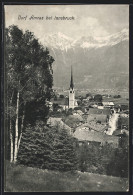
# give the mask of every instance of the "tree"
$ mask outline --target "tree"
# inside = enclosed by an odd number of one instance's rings
[[[116,176],[119,177],[123,177],[127,178],[128,176],[128,162],[129,164],[128,155],[128,137],[125,133],[119,140],[119,147],[115,149],[115,151],[111,158],[111,159],[107,167],[107,174],[110,175]]]
[[[44,122],[42,121],[37,121],[35,126],[34,127],[30,126],[28,126],[23,134],[19,152],[18,157],[18,163],[29,166],[52,170],[69,171],[73,171],[77,169],[77,159],[75,147],[76,140],[71,136],[69,135],[65,129],[54,128],[50,128],[46,127]]]
[[[63,96],[61,93],[60,98],[64,98],[64,94]]]
[[[114,154],[114,149],[110,144],[106,143],[105,145],[101,146],[100,145],[100,144],[95,142],[91,143],[84,142],[81,146],[79,146],[78,152],[79,166],[79,170],[83,172],[86,171],[99,174],[106,174],[107,168],[107,166],[109,163],[113,154]]]
[[[21,138],[24,127],[26,120],[26,116],[30,115],[30,109],[26,108],[34,104],[33,108],[37,118],[38,108],[36,105],[38,105],[40,101],[46,107],[45,103],[46,99],[50,99],[51,95],[51,90],[53,82],[52,71],[52,64],[54,60],[49,54],[49,51],[42,46],[35,37],[34,34],[28,31],[24,32],[16,26],[12,25],[12,26],[5,30],[5,54],[6,86],[7,90],[6,95],[7,99],[6,112],[6,118],[8,125],[10,141],[10,162],[16,162]],[[45,119],[45,113],[43,113],[44,117]]]
[[[56,111],[58,110],[59,105],[57,103],[53,103],[53,111],[57,112]]]
[[[93,97],[91,93],[87,93],[86,96],[86,98],[89,97],[89,100],[93,100]]]
[[[114,95],[114,98],[121,98],[121,95]]]
[[[102,95],[98,94],[94,96],[94,101],[101,103],[102,101]]]
[[[80,169],[82,173],[83,172],[87,170],[88,166],[87,167],[88,157],[88,145],[85,141],[80,148],[79,146],[79,171]]]

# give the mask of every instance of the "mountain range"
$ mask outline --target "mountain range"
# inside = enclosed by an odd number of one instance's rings
[[[96,89],[100,88],[105,89],[116,89],[120,90],[124,89],[128,89],[129,73],[129,34],[128,29],[123,29],[123,30],[114,34],[104,37],[84,36],[80,37],[76,40],[63,34],[59,32],[54,34],[47,35],[41,39],[42,44],[49,49],[50,53],[55,60],[53,67],[54,87],[60,87],[69,88],[70,81],[70,77],[71,65],[73,68],[73,73],[75,88],[80,89]]]

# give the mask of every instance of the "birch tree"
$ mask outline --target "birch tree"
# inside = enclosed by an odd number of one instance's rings
[[[22,135],[24,127],[25,119],[25,115],[27,111],[26,109],[27,103],[35,101],[36,102],[42,101],[45,106],[46,99],[50,99],[50,96],[53,82],[52,71],[52,64],[54,60],[49,54],[49,51],[43,47],[35,37],[34,34],[28,31],[24,32],[16,26],[12,25],[7,29],[5,31],[5,67],[6,77],[5,82],[7,87],[6,98],[7,103],[6,106],[5,111],[8,123],[8,129],[10,140],[10,162],[17,162],[17,156]]]

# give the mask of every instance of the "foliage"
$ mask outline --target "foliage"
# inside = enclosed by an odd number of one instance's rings
[[[123,105],[125,104],[121,105],[121,110],[124,111],[129,109],[129,106],[127,105]]]
[[[64,98],[64,94],[63,96],[61,93],[60,98]]]
[[[82,110],[82,107],[78,106],[79,107],[75,107],[74,110]]]
[[[72,171],[77,169],[77,161],[76,152],[75,148],[76,140],[69,135],[66,130],[63,129],[61,130],[53,128],[51,129],[45,126],[45,122],[40,121],[38,122],[37,122],[35,127],[28,126],[23,134],[19,152],[18,157],[18,162],[24,165],[46,169],[65,171]]]
[[[79,165],[78,169],[83,172],[85,171],[94,173],[112,175],[112,176],[121,177],[128,177],[128,155],[127,138],[121,138],[119,144],[119,148],[114,148],[109,144],[106,143],[105,145],[101,146],[95,143],[90,143],[88,146],[87,142],[85,142],[79,147],[78,152]]]
[[[90,102],[92,99],[93,101],[93,97],[91,93],[87,93],[86,96],[87,99],[89,97]]]
[[[127,179],[128,175],[128,137],[125,133],[124,136],[119,139],[119,148],[117,148],[112,156],[112,157],[109,164],[108,165],[107,170],[107,174],[119,177],[126,177]]]
[[[105,146],[101,146],[94,143],[92,144],[87,145],[89,146],[85,145],[87,146],[81,146],[86,150],[84,157],[85,158],[86,170],[89,172],[97,173],[102,174],[106,174],[106,164],[107,164],[109,160],[109,155],[110,155],[109,151],[110,153],[112,149],[107,143]],[[106,158],[106,163],[105,161]],[[87,155],[86,153],[87,151]]]
[[[114,98],[121,98],[121,95],[114,95]]]
[[[6,102],[5,110],[6,114],[5,116],[7,121],[7,128],[10,132],[10,139],[9,144],[17,138],[16,143],[18,143],[21,136],[22,131],[27,123],[32,123],[41,116],[45,118],[48,113],[45,103],[46,99],[50,100],[53,82],[52,69],[52,64],[54,60],[49,54],[49,51],[43,47],[35,37],[33,33],[28,31],[28,30],[24,32],[16,26],[13,25],[6,29],[5,30],[5,63],[6,85],[5,83],[6,92],[5,97],[7,97]]]
[[[47,107],[47,106],[44,101],[45,100],[38,100],[40,101],[35,100],[34,101],[28,102],[27,103],[25,107],[25,127],[28,123],[29,124],[33,126],[35,125],[36,120],[40,120],[38,119],[45,121],[46,123],[47,117],[49,114],[49,107]]]
[[[69,108],[66,114],[68,116],[73,114],[73,112],[72,108]]]
[[[102,101],[102,95],[98,94],[94,96],[94,101],[101,103]]]
[[[123,129],[128,129],[129,123],[129,118],[120,116],[118,119],[118,129],[122,129],[125,128]]]
[[[58,108],[59,108],[61,107],[57,104],[59,103],[53,103],[53,111],[56,112],[57,112]]]

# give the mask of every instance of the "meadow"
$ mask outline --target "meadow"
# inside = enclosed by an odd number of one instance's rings
[[[77,171],[73,173],[69,172],[63,172],[46,170],[18,165],[7,163],[6,162],[5,175],[5,192],[90,192],[94,192],[98,191],[103,192],[107,191],[114,192],[121,192],[128,191],[128,180],[124,178],[115,177],[103,175],[95,174],[84,172],[84,173]]]

